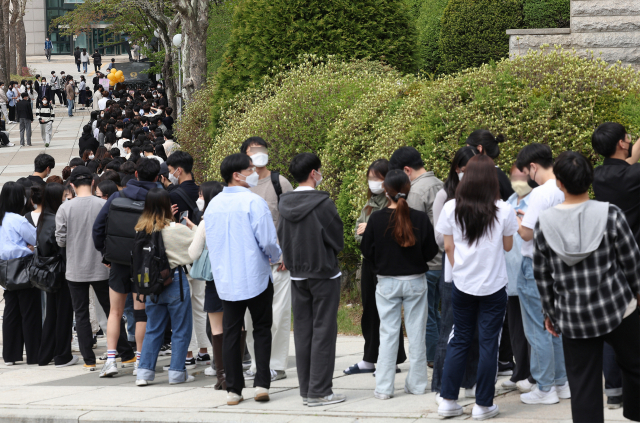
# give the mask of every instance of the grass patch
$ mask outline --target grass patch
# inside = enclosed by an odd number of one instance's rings
[[[338,330],[338,334],[349,335],[355,335],[362,336],[361,321],[363,309],[360,294],[357,289],[347,290],[342,292],[337,316]]]

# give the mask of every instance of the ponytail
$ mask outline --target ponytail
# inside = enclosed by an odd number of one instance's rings
[[[416,244],[416,240],[412,223],[410,217],[410,209],[406,200],[411,186],[408,176],[402,170],[392,170],[386,175],[384,183],[385,189],[390,198],[396,203],[397,208],[393,210],[390,219],[388,229],[393,229],[393,236],[397,243],[402,247],[411,247]]]

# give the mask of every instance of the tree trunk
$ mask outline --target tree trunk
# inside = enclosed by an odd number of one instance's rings
[[[10,34],[10,50],[9,61],[10,59],[9,68],[10,72],[13,76],[17,74],[17,31],[17,20],[19,13],[19,6],[17,0],[11,0],[11,5],[10,26],[9,30]]]
[[[22,76],[27,75],[22,71],[27,67],[26,50],[26,32],[23,17],[21,13],[18,19],[16,31],[17,33],[17,63],[18,75]]]
[[[9,75],[7,71],[7,63],[5,51],[5,48],[8,40],[5,37],[3,29],[4,17],[4,9],[0,3],[0,81],[4,81],[7,87],[8,84]]]
[[[11,60],[10,47],[10,0],[0,0],[2,6],[3,12],[2,29],[4,36],[5,43],[4,44],[5,55],[4,57],[5,59],[4,66],[7,73],[7,78],[6,82],[8,87],[8,81],[10,77],[10,64]]]

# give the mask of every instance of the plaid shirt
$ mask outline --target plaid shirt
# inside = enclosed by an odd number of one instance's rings
[[[534,274],[541,297],[543,311],[549,316],[557,331],[571,338],[591,338],[605,335],[613,330],[619,325],[630,302],[640,289],[640,251],[622,211],[610,203],[605,233],[599,248],[582,261],[573,266],[566,265],[548,245],[538,223],[534,231],[534,244],[535,248],[533,262]]]

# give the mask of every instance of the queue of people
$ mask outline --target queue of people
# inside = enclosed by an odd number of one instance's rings
[[[78,364],[80,357],[72,354],[73,323],[84,367],[103,378],[117,377],[123,367],[132,366],[139,387],[155,383],[157,357],[170,354],[169,384],[193,382],[188,370],[208,364],[206,375],[216,378],[215,389],[227,390],[227,405],[240,404],[246,384],[253,382],[255,401],[269,401],[271,382],[287,377],[287,359],[292,322],[299,391],[304,407],[324,406],[345,401],[346,396],[333,390],[341,274],[338,254],[344,249],[345,228],[330,194],[319,189],[323,180],[321,159],[311,152],[292,156],[288,169],[294,183],[269,168],[269,145],[260,137],[247,138],[220,166],[221,181],[195,182],[192,156],[174,148],[167,108],[152,111],[147,93],[125,93],[117,100],[108,100],[83,130],[78,154],[58,178],[49,175],[56,162],[45,153],[36,157],[34,175],[4,185],[0,194],[0,265],[12,270],[4,280],[3,358],[7,365],[22,361],[25,347],[27,363],[62,367]],[[465,397],[476,398],[471,417],[482,421],[500,414],[494,400],[497,377],[510,376],[501,386],[521,391],[521,403],[551,405],[570,398],[574,422],[604,421],[602,375],[609,408],[624,407],[624,417],[640,422],[640,321],[637,308],[640,297],[640,181],[640,146],[632,144],[622,124],[604,123],[593,133],[593,149],[606,160],[595,169],[580,153],[566,152],[554,158],[548,145],[533,143],[522,148],[508,176],[495,165],[502,139],[485,130],[474,131],[453,158],[444,184],[428,169],[416,148],[403,147],[371,164],[366,172],[368,200],[351,233],[362,249],[363,359],[344,370],[345,375],[375,374],[375,398],[388,401],[398,394],[394,382],[401,362],[411,361],[403,392],[413,396],[435,391],[439,416],[454,417],[464,413],[457,401],[463,386]],[[96,359],[94,349],[99,309],[106,315],[107,354]],[[405,353],[402,317],[410,346]],[[246,349],[253,360],[245,369]],[[588,196],[592,185],[597,202]]]

